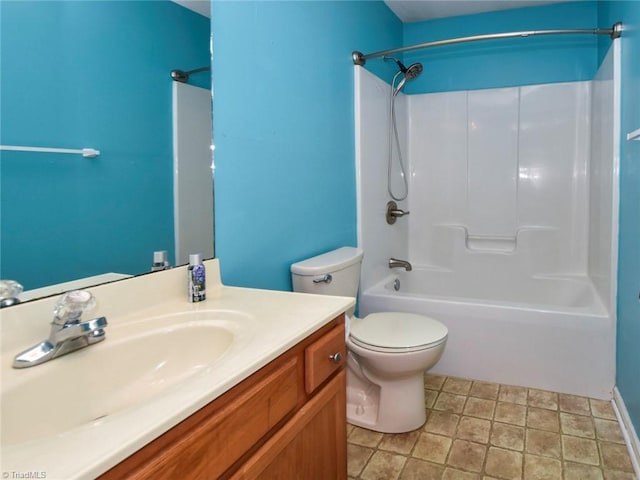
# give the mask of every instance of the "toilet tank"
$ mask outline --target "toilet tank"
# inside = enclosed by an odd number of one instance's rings
[[[299,292],[350,297],[356,297],[360,279],[360,274],[363,250],[353,247],[341,247],[341,248],[292,264],[290,268],[294,292]]]

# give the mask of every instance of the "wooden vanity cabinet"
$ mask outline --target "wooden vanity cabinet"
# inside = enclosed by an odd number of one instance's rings
[[[344,315],[340,316],[210,403],[102,475],[100,480],[143,479],[265,479],[346,480],[346,373],[344,369],[346,358]]]

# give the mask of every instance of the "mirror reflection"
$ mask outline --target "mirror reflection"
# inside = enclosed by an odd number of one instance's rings
[[[150,271],[154,251],[167,250],[170,264],[186,262],[175,250],[180,240],[175,227],[192,218],[190,228],[204,232],[205,258],[213,255],[210,70],[203,70],[190,74],[186,87],[206,92],[197,99],[174,100],[177,88],[169,73],[174,69],[188,71],[210,66],[210,19],[168,0],[155,1],[4,1],[0,2],[1,116],[0,143],[4,146],[43,147],[69,149],[93,148],[100,152],[94,159],[77,154],[1,150],[0,156],[0,278],[17,280],[28,290],[110,272],[131,275]],[[193,172],[181,173],[195,153],[184,150],[176,161],[173,147],[194,144],[194,139],[174,140],[174,132],[181,129],[187,133],[200,130],[199,156],[205,148],[204,170],[194,176],[205,179],[203,194],[188,191]],[[208,124],[192,119],[176,121],[173,112],[176,106],[189,110],[191,102],[204,102],[208,109]],[[186,181],[176,188],[176,177]],[[197,244],[184,245],[185,249],[197,248]],[[173,210],[177,202],[182,213]]]

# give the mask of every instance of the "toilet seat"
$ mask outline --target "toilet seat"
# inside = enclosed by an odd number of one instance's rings
[[[351,324],[350,339],[353,343],[365,349],[382,352],[411,352],[435,347],[445,342],[449,331],[443,324],[427,316],[409,313],[388,312],[374,313],[357,322]]]

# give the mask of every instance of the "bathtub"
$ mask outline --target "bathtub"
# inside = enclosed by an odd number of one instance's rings
[[[615,322],[613,317],[607,312],[588,277],[532,277],[515,279],[511,276],[490,272],[483,278],[424,268],[415,268],[409,272],[397,272],[359,294],[359,311],[361,316],[380,311],[395,311],[419,313],[438,319],[449,328],[449,336],[443,357],[431,371],[433,373],[514,385],[519,385],[601,399],[611,399],[615,378]]]

